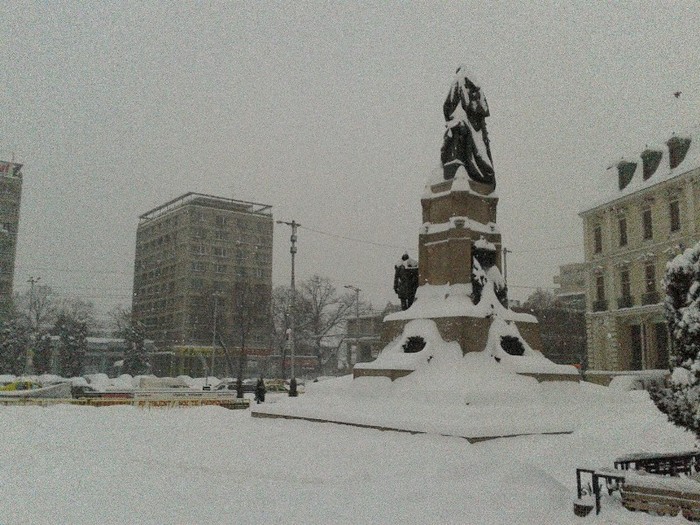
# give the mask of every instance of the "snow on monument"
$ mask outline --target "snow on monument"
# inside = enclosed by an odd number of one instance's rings
[[[532,315],[514,312],[508,308],[507,287],[502,275],[501,236],[496,220],[498,200],[494,168],[485,120],[490,114],[486,98],[474,76],[462,66],[457,70],[443,107],[446,127],[441,154],[442,167],[427,183],[421,200],[423,224],[419,233],[419,284],[415,301],[407,310],[386,316],[382,336],[383,350],[374,362],[356,364],[352,376],[386,376],[396,380],[431,362],[437,349],[446,346],[434,343],[439,336],[444,342],[458,343],[463,355],[469,352],[489,352],[497,362],[519,374],[532,376],[540,380],[579,380],[578,372],[573,367],[554,364],[542,355],[538,322]]]

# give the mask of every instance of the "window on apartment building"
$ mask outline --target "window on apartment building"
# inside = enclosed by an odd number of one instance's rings
[[[206,255],[206,246],[203,244],[195,244],[191,245],[191,251],[193,254],[200,255]]]
[[[216,273],[226,273],[227,269],[227,265],[217,264],[216,267]]]
[[[201,272],[205,271],[206,267],[204,262],[202,261],[193,261],[191,265],[192,272],[193,271]]]
[[[619,228],[619,246],[623,247],[627,245],[628,241],[627,232],[627,222],[625,217],[620,217],[618,222]]]
[[[596,276],[596,297],[597,301],[605,301],[605,289],[604,276],[601,274]]]
[[[681,227],[680,222],[680,213],[679,202],[676,200],[669,202],[670,227],[670,231],[673,232],[679,231]]]
[[[650,262],[645,265],[645,287],[647,293],[651,293],[656,291],[656,279],[655,264],[652,262]]]
[[[625,268],[620,271],[621,295],[623,298],[627,298],[631,296],[630,274],[629,269]]]
[[[594,243],[594,253],[602,253],[602,229],[600,225],[595,226],[593,231]]]
[[[217,257],[226,257],[226,249],[223,247],[218,246],[214,246],[213,249],[213,255]]]
[[[225,230],[216,230],[215,233],[215,238],[218,240],[224,240],[228,238],[228,232]]]
[[[217,215],[215,219],[215,223],[217,228],[223,228],[226,226],[227,222],[227,217],[221,215]]]
[[[652,216],[651,209],[645,209],[642,213],[642,221],[643,235],[643,239],[647,240],[653,238],[653,231]]]

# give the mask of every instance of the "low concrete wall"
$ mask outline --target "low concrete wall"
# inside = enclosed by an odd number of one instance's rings
[[[393,381],[401,377],[405,377],[414,371],[413,370],[391,369],[379,369],[361,368],[353,367],[353,379],[364,376],[370,376],[375,377],[382,376],[390,378]]]

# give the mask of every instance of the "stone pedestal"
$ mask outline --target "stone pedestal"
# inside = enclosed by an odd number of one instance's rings
[[[428,184],[421,200],[423,224],[419,236],[419,285],[468,284],[471,280],[472,260],[474,243],[483,239],[495,247],[495,265],[501,270],[501,237],[496,224],[496,210],[498,199],[492,186],[471,181],[462,168],[453,179],[436,181]]]

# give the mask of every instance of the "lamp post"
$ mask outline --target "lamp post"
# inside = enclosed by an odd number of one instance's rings
[[[288,225],[292,228],[292,233],[290,239],[291,245],[290,249],[291,259],[291,288],[290,311],[290,353],[291,375],[291,379],[295,379],[295,343],[294,339],[295,335],[295,304],[296,300],[295,281],[295,255],[297,251],[296,243],[297,239],[297,228],[302,225],[294,220],[290,222],[277,220],[276,223]]]
[[[502,250],[503,258],[503,275],[504,281],[507,285],[507,255],[508,253],[512,253],[512,251],[504,247]]]
[[[359,318],[359,294],[362,290],[352,285],[345,285],[344,288],[349,289],[355,292],[356,297],[355,300],[356,318]]]
[[[212,346],[212,353],[211,358],[210,371],[213,378],[214,375],[215,353],[216,346],[216,342],[218,314],[218,303],[219,293],[214,291],[213,296],[214,304],[213,323]]]
[[[351,290],[355,292],[355,307],[356,319],[355,332],[356,346],[356,354],[359,353],[359,339],[360,335],[359,316],[359,295],[361,291],[358,287],[351,285],[345,285],[344,288]],[[351,351],[347,358],[349,364],[352,359]]]
[[[29,309],[36,321],[35,332],[35,340],[38,340],[39,329],[38,308],[35,299],[34,290],[34,286],[42,277],[35,277],[31,276],[27,281],[30,285]],[[26,349],[24,373],[29,373],[32,365],[29,344]]]

